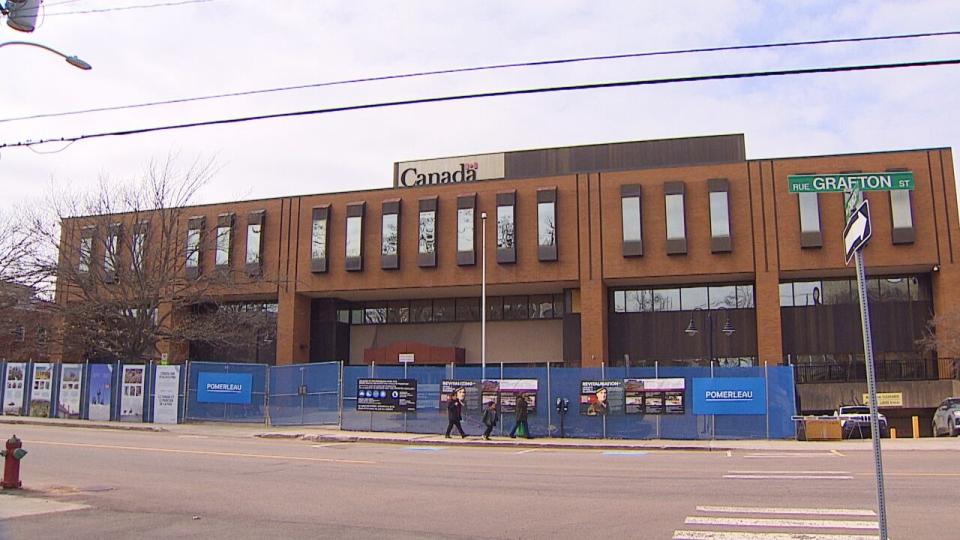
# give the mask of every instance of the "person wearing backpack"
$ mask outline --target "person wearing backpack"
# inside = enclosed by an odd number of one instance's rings
[[[482,437],[486,440],[490,440],[490,434],[498,422],[498,416],[496,404],[495,400],[488,403],[484,410],[482,418],[482,422],[486,427]]]

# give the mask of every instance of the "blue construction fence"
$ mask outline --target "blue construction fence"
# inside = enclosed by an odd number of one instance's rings
[[[488,367],[484,378],[480,367],[447,366],[443,367],[345,367],[342,430],[425,433],[443,433],[447,426],[447,409],[440,403],[444,381],[479,382],[483,380],[536,380],[536,391],[525,391],[537,401],[527,418],[532,437],[557,437],[561,435],[572,437],[626,439],[784,439],[796,437],[793,417],[796,413],[793,367],[711,368],[707,367],[625,368],[502,367],[498,365]],[[682,379],[682,401],[675,392],[672,405],[659,404],[673,412],[627,414],[625,409],[592,416],[582,413],[580,405],[585,381],[606,381],[614,386],[627,379]],[[416,411],[403,413],[357,411],[358,380],[369,379],[414,379],[417,383]],[[480,405],[472,405],[468,396],[463,426],[469,436],[482,433]],[[515,414],[501,405],[499,422],[494,435],[508,434],[515,422]],[[694,386],[716,387],[717,403],[694,403]],[[756,389],[756,397],[748,406],[737,401],[739,388]],[[558,398],[568,400],[569,408],[562,416],[555,407]],[[716,414],[695,414],[695,407],[701,411],[716,411]],[[740,410],[748,414],[736,414]]]

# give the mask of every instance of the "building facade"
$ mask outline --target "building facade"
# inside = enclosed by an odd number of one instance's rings
[[[842,193],[789,194],[788,175],[912,171],[916,182],[914,191],[868,192],[874,235],[865,249],[878,368],[888,383],[924,387],[905,391],[903,411],[928,409],[947,394],[959,394],[950,351],[919,347],[932,315],[960,314],[953,289],[960,281],[958,208],[951,149],[941,148],[857,154],[747,160],[742,134],[522,151],[396,163],[392,188],[299,196],[190,207],[181,225],[184,243],[197,245],[201,234],[221,239],[225,227],[232,231],[219,246],[193,250],[190,273],[212,272],[227,265],[243,270],[243,278],[216,293],[232,301],[262,304],[275,316],[275,339],[256,344],[259,358],[279,364],[339,360],[352,364],[396,364],[400,353],[415,353],[416,363],[481,363],[481,285],[486,244],[487,362],[576,366],[796,364],[803,410],[826,410],[860,398],[863,353],[854,269],[843,260],[844,201]],[[173,360],[211,356],[200,347],[181,347],[170,353]],[[74,241],[63,241],[64,250],[80,249]]]

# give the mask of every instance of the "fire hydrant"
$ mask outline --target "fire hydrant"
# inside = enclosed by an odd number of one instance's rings
[[[6,449],[0,452],[0,456],[5,458],[3,479],[0,482],[0,487],[7,489],[15,489],[20,488],[22,484],[19,478],[20,474],[20,462],[27,453],[22,447],[22,442],[14,434],[6,443]]]

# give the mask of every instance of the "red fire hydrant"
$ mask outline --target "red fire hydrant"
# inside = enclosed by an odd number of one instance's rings
[[[0,482],[0,487],[7,489],[16,489],[21,487],[20,474],[20,462],[27,453],[22,447],[22,442],[14,434],[6,443],[6,449],[0,452],[0,456],[5,458],[3,479]]]

